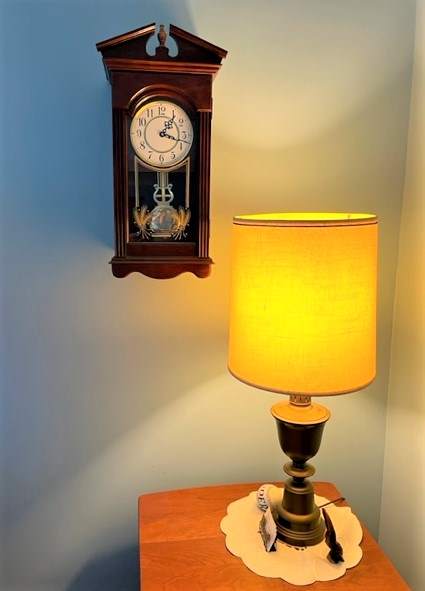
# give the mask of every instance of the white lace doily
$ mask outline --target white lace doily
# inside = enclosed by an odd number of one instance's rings
[[[256,490],[247,496],[231,503],[227,509],[227,514],[221,521],[220,528],[226,536],[226,547],[231,553],[240,558],[249,569],[260,576],[275,578],[280,578],[294,585],[305,585],[320,581],[334,580],[344,575],[347,569],[356,566],[362,558],[362,552],[360,545],[362,538],[362,531],[359,521],[349,507],[338,507],[334,505],[328,505],[326,509],[333,523],[338,541],[343,547],[344,563],[334,564],[326,560],[329,549],[324,541],[317,545],[298,549],[280,542],[276,542],[277,552],[266,552],[261,537],[258,532],[262,511],[257,507],[256,496]],[[328,502],[326,498],[315,495],[316,505],[321,506]]]

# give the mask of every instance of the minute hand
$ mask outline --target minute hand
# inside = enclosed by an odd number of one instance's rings
[[[163,130],[159,132],[159,134],[161,137],[165,137],[169,139],[171,139],[178,142],[179,141],[190,144],[190,142],[186,140],[180,139],[182,138],[177,138],[174,136],[167,133]]]

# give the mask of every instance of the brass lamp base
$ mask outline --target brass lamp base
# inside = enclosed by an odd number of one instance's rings
[[[276,420],[280,445],[285,454],[291,458],[292,462],[285,464],[284,471],[291,477],[286,480],[282,502],[277,508],[276,522],[278,539],[293,546],[310,546],[318,544],[323,540],[325,532],[325,525],[320,510],[315,503],[313,486],[307,479],[315,473],[315,468],[306,461],[317,454],[320,445],[324,426],[330,415],[330,411],[321,405],[311,404],[310,396],[291,396],[289,403],[279,403],[273,406],[271,411]]]

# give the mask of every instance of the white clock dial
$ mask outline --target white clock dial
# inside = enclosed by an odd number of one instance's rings
[[[193,128],[188,115],[181,107],[169,101],[152,101],[140,108],[136,113],[131,122],[130,131],[131,144],[137,156],[148,165],[158,168],[165,168],[174,166],[186,158],[193,143]]]

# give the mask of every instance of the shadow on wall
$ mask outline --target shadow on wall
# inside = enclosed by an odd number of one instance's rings
[[[87,563],[69,585],[65,591],[137,591],[139,588],[139,566],[138,550],[136,546],[130,546],[117,552],[106,554],[100,557],[94,559]]]
[[[4,156],[4,189],[9,198],[4,204],[8,222],[3,225],[6,236],[21,227],[22,211],[31,222],[31,230],[21,233],[22,248],[44,249],[49,246],[49,240],[39,242],[41,236],[49,236],[50,241],[63,245],[83,238],[113,247],[113,217],[112,142],[110,90],[95,43],[151,22],[173,23],[190,30],[194,29],[185,1],[180,1],[177,6],[170,0],[123,0],[111,2],[77,0],[51,2],[26,0],[9,3],[3,8],[1,34],[5,64],[4,77],[9,91],[2,98],[5,122],[14,121],[13,125],[5,124],[1,139],[7,147]],[[37,68],[28,55],[37,55]],[[25,150],[19,139],[25,136]]]

